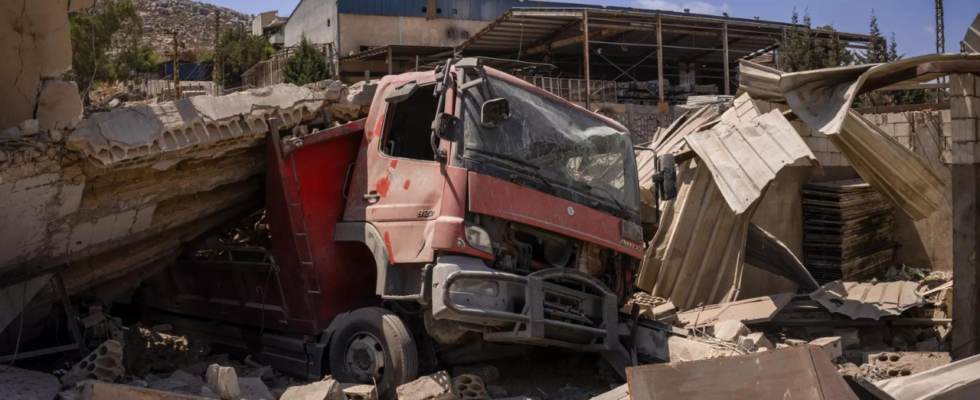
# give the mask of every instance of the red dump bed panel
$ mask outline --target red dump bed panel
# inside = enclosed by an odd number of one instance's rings
[[[274,263],[223,263],[218,267],[195,261],[182,260],[155,277],[150,292],[153,306],[173,312],[305,334],[319,334],[338,313],[379,302],[374,293],[376,270],[373,257],[364,247],[349,243],[334,243],[333,238],[335,224],[341,221],[346,203],[344,190],[363,135],[363,120],[304,136],[301,144],[284,146],[277,133],[269,133],[266,162],[266,212],[272,235]]]

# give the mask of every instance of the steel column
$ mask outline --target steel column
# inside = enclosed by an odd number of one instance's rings
[[[586,86],[586,97],[585,101],[586,105],[586,109],[591,109],[591,90],[590,67],[590,57],[588,17],[588,11],[582,11],[583,42],[583,47],[584,57],[583,61],[584,65],[584,74]]]
[[[730,77],[729,60],[728,37],[728,26],[727,22],[724,22],[722,31],[723,35],[723,56],[724,60],[723,64],[724,72],[724,95],[730,95],[730,85],[729,81]]]

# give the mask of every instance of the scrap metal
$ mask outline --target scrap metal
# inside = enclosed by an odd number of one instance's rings
[[[713,177],[725,199],[736,214],[741,214],[760,198],[765,188],[782,168],[805,158],[815,163],[816,159],[805,142],[777,109],[748,120],[742,118],[742,123],[735,125],[720,124],[709,130],[691,133],[687,138],[687,142],[703,161],[705,166],[712,172]],[[735,114],[740,112],[741,106],[737,106],[724,114]]]
[[[916,282],[904,281],[881,283],[865,283],[836,281],[824,285],[816,291],[810,294],[810,298],[818,302],[829,311],[845,315],[855,319],[868,318],[876,320],[883,316],[894,315],[899,315],[907,309],[924,305],[925,301],[922,295],[916,291],[918,286]]]

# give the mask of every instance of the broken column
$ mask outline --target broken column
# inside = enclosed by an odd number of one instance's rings
[[[980,322],[975,311],[980,308],[980,276],[977,272],[977,265],[972,258],[978,247],[978,233],[980,197],[980,156],[978,142],[980,111],[980,79],[973,73],[950,74],[950,99],[952,131],[952,161],[953,219],[953,259],[954,287],[953,314],[957,319],[952,329],[952,357],[958,360],[980,353]]]

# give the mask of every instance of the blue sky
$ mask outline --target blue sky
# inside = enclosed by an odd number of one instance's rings
[[[734,17],[750,18],[757,16],[765,20],[788,22],[794,7],[802,14],[804,10],[808,10],[815,26],[832,25],[838,30],[855,33],[867,33],[869,20],[872,11],[877,15],[882,32],[887,37],[894,33],[901,53],[911,56],[935,52],[935,21],[933,0],[812,0],[808,1],[790,0],[715,0],[694,1],[673,0],[564,0],[568,2],[672,10],[682,10],[687,7],[693,12],[720,15],[723,11]],[[976,0],[945,0],[946,52],[959,52],[959,45],[969,25],[980,11],[980,3]],[[250,14],[278,9],[281,15],[290,14],[300,0],[209,0],[208,2]]]

